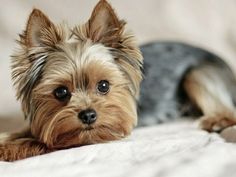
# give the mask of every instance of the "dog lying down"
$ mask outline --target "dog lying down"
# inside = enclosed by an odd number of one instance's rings
[[[195,48],[188,45],[176,43],[154,43],[145,45],[139,48],[132,33],[127,32],[125,22],[119,19],[110,5],[106,0],[101,0],[95,7],[89,20],[84,24],[71,28],[65,25],[56,25],[40,10],[34,9],[30,15],[24,32],[20,35],[18,51],[13,54],[12,61],[12,77],[16,91],[17,98],[21,103],[25,119],[29,121],[28,127],[22,132],[7,135],[1,139],[0,150],[0,160],[13,161],[62,149],[98,143],[102,143],[123,138],[129,135],[137,122],[138,115],[137,110],[139,110],[139,126],[148,125],[162,122],[183,116],[200,117],[200,128],[210,132],[217,132],[236,124],[235,113],[235,78],[232,71],[220,58],[201,49]]]

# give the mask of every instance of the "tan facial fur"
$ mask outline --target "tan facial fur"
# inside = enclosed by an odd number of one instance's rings
[[[137,112],[136,103],[139,93],[139,87],[142,77],[141,69],[142,67],[142,56],[135,42],[132,34],[126,32],[124,22],[119,20],[112,8],[105,0],[101,0],[97,5],[87,23],[71,29],[65,25],[56,26],[40,11],[36,9],[31,13],[28,21],[26,30],[19,41],[20,49],[13,57],[12,73],[13,79],[17,92],[17,97],[21,101],[23,110],[26,118],[30,120],[30,129],[32,136],[42,143],[46,144],[48,148],[55,149],[59,149],[120,139],[128,135],[137,122]],[[89,108],[94,109],[97,114],[97,121],[90,125],[83,124],[79,119],[78,115],[81,111]],[[72,95],[68,100],[62,102],[56,99],[53,93],[55,89],[61,86],[66,86]],[[107,80],[110,84],[110,88],[108,94],[101,94],[97,89],[97,83],[102,80]]]

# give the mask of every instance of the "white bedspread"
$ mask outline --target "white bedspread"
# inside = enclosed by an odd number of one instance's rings
[[[176,123],[157,125],[152,127],[140,128],[136,129],[131,136],[124,140],[103,144],[92,145],[60,151],[12,163],[0,162],[0,177],[12,177],[16,176],[23,177],[98,177],[149,177],[229,177],[236,177],[236,144],[227,143],[217,134],[209,134],[203,130],[198,130],[192,122],[176,122]]]

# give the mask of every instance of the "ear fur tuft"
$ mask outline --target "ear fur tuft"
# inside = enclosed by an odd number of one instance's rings
[[[89,28],[89,37],[93,40],[91,41],[97,42],[103,40],[109,36],[116,36],[122,28],[124,26],[124,22],[119,20],[113,9],[109,3],[105,0],[100,0],[93,10],[92,14],[88,22]]]
[[[30,15],[28,20],[26,30],[24,35],[25,39],[25,43],[27,47],[49,46],[52,46],[59,42],[61,39],[59,35],[55,26],[44,13],[37,9],[33,9],[33,10]]]

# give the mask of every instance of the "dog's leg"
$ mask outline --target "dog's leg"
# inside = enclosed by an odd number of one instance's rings
[[[183,84],[185,90],[190,99],[194,102],[194,104],[200,108],[203,113],[203,117],[200,120],[200,126],[201,128],[210,132],[214,131],[219,132],[225,128],[236,124],[236,120],[235,109],[232,96],[233,90],[235,87],[235,80],[233,75],[228,68],[221,68],[213,66],[207,65],[191,70],[187,75]]]
[[[46,146],[46,145],[39,142],[35,139],[31,137],[30,136],[30,131],[26,131],[28,130],[24,131],[20,132],[22,133],[8,134],[4,134],[0,135],[0,160],[3,161],[14,161],[22,159],[33,156],[44,154],[49,152],[49,151]]]

